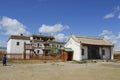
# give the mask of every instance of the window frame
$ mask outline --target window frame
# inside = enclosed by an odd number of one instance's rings
[[[105,56],[105,49],[102,49],[102,56]]]
[[[16,45],[19,46],[20,44],[20,42],[16,42]]]
[[[84,54],[85,50],[82,48],[82,56],[84,56],[85,52]]]

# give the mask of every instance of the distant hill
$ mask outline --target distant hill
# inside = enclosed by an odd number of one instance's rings
[[[6,47],[0,47],[0,51],[6,51]]]

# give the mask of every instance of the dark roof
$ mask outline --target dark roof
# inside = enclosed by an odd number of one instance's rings
[[[35,37],[46,38],[53,38],[54,40],[54,36],[47,36],[40,34],[33,34],[30,36]]]
[[[30,40],[30,37],[26,36],[18,35],[11,35],[9,39],[8,38],[8,42],[10,39],[14,39],[25,40]]]

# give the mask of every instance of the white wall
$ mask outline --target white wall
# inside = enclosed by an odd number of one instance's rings
[[[100,48],[100,54],[102,58],[103,56],[103,59],[113,59],[113,47],[109,48],[110,47],[104,47],[105,51],[105,55],[102,55],[102,48]],[[110,50],[111,50],[111,51],[110,52]]]
[[[106,46],[105,51],[105,56],[104,54],[103,59],[110,59],[110,48],[107,48]]]
[[[114,58],[113,47],[111,47],[111,58],[113,61]]]
[[[76,42],[71,38],[70,38],[68,42],[63,46],[66,48],[71,48],[73,51],[73,60],[74,60],[78,61],[82,59],[81,54],[80,44]]]
[[[83,61],[84,59],[88,59],[88,47],[86,46],[82,46],[82,49],[84,49],[84,54],[83,56],[81,51],[81,54]]]
[[[7,43],[7,54],[9,54],[11,51],[11,38]],[[8,58],[10,58],[10,56],[11,55],[7,55]]]
[[[7,53],[10,54],[12,53],[17,54],[23,53],[24,49],[24,42],[28,43],[29,45],[30,41],[28,40],[20,40],[14,39],[10,39],[7,44]],[[17,47],[17,42],[19,42],[19,45]],[[26,52],[29,53],[29,51]]]
[[[110,51],[111,52],[110,50],[112,50],[108,47],[103,47],[101,48],[100,46],[99,50],[101,58],[106,59],[110,59],[111,57]],[[105,51],[105,55],[102,54],[102,49],[106,50]]]

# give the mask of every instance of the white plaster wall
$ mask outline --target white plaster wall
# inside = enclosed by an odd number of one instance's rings
[[[9,41],[7,46],[7,50],[8,54],[13,53],[17,54],[18,52],[18,54],[23,53],[24,49],[24,42],[28,43],[29,45],[30,41],[28,40],[22,40],[12,39],[10,40]],[[19,42],[19,46],[17,46],[17,42]],[[26,52],[29,53],[29,51]]]
[[[30,37],[30,40],[33,40],[33,37]]]
[[[114,58],[113,47],[111,47],[111,58],[113,61]]]
[[[105,55],[103,55],[103,59],[110,59],[110,48],[106,47],[104,48],[105,50]]]
[[[10,53],[11,45],[11,43],[10,45],[11,41],[10,39],[7,43],[7,53]]]
[[[73,51],[73,60],[74,60],[78,61],[82,59],[81,54],[80,44],[75,41],[71,38],[70,38],[68,42],[63,46],[66,48],[71,48]]]
[[[9,54],[11,51],[11,41],[10,39],[7,43],[7,54]],[[10,58],[10,56],[11,55],[7,55],[8,58]]]
[[[83,60],[88,59],[88,47],[86,46],[82,46],[82,49],[84,49],[84,54],[83,56],[81,51],[81,54]]]
[[[103,58],[102,52],[102,48],[100,46],[99,49],[100,58]]]

